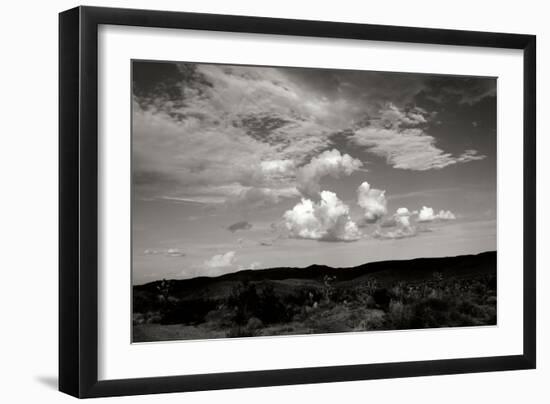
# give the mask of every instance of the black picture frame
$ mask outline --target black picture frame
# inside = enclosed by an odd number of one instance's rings
[[[536,204],[536,36],[528,35],[417,28],[316,21],[158,11],[85,7],[77,7],[59,14],[59,20],[59,249],[59,390],[79,398],[300,384],[509,370],[532,369],[536,366]],[[523,112],[524,121],[523,192],[524,209],[523,268],[523,351],[521,355],[324,367],[302,368],[100,381],[98,377],[98,92],[98,28],[100,24],[149,27],[350,39],[514,49],[523,50],[524,69]]]

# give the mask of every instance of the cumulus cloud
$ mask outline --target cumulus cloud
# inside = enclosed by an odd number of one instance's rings
[[[236,255],[235,251],[229,251],[228,253],[215,255],[210,259],[205,261],[204,264],[207,268],[220,268],[229,267],[233,265],[235,260],[235,255]]]
[[[423,206],[419,213],[418,218],[418,222],[432,222],[438,220],[444,220],[442,221],[451,220],[455,220],[456,216],[452,212],[448,210],[442,210],[438,213],[434,212],[433,208],[429,207]]]
[[[401,216],[410,216],[412,214],[409,210],[409,209],[405,207],[401,207],[396,210],[396,215]]]
[[[419,233],[432,231],[425,224],[436,221],[446,221],[456,219],[455,215],[449,210],[441,210],[436,214],[433,209],[424,205],[420,211],[415,210],[411,211],[405,207],[399,207],[392,216],[383,220],[380,224],[379,228],[374,232],[373,237],[381,239],[401,239],[415,236]],[[387,228],[389,230],[382,230]]]
[[[370,120],[368,125],[356,130],[350,140],[357,145],[366,147],[368,151],[385,158],[388,164],[400,169],[423,171],[433,169],[441,169],[450,165],[483,159],[487,156],[478,154],[476,150],[467,150],[458,157],[437,147],[435,138],[426,132],[426,124],[431,117],[426,111],[419,108],[406,111],[398,108],[392,104],[388,104],[380,112],[380,117]]]
[[[440,211],[437,216],[439,220],[455,220],[456,218],[456,217],[451,211],[447,210],[440,210]]]
[[[387,213],[387,204],[385,196],[385,191],[371,188],[369,183],[365,181],[357,188],[358,201],[358,205],[364,209],[364,220],[368,223],[375,223]]]
[[[334,178],[338,178],[342,175],[350,175],[362,167],[362,162],[354,158],[347,154],[342,154],[337,149],[327,150],[315,157],[307,164],[301,167],[297,174],[298,190],[306,196],[314,197],[320,192],[320,182],[323,177],[330,176]]]
[[[381,225],[380,228],[393,228],[390,230],[383,231],[379,229],[372,235],[376,238],[383,239],[400,239],[408,237],[412,237],[417,235],[417,229],[411,222],[411,217],[417,213],[416,211],[411,212],[407,207],[399,207],[390,219],[386,219]]]
[[[436,215],[434,215],[434,211],[433,208],[429,207],[423,206],[419,213],[418,220],[420,222],[430,222],[435,220],[436,219]]]
[[[291,237],[327,241],[353,241],[360,238],[361,234],[355,222],[352,221],[349,215],[349,207],[340,200],[335,193],[328,191],[323,191],[319,194],[321,198],[320,202],[314,202],[310,199],[304,198],[292,209],[287,211],[283,216],[286,228],[289,232]]]
[[[413,213],[411,213],[406,207],[402,207],[397,209],[395,214],[394,216],[396,223],[402,227],[407,228],[411,226],[410,221],[410,217],[411,217]]]
[[[252,228],[252,224],[246,221],[239,221],[228,226],[227,229],[228,230],[232,232],[235,232],[241,230],[248,230]]]

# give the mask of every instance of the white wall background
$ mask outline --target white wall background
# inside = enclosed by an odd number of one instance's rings
[[[1,126],[0,177],[0,250],[2,258],[0,266],[0,401],[8,403],[64,403],[73,399],[56,391],[57,377],[57,12],[80,4],[73,1],[61,0],[54,3],[34,1],[5,2],[2,7],[0,80]],[[142,8],[311,19],[442,28],[529,33],[538,35],[538,229],[538,369],[533,371],[508,372],[267,388],[119,398],[107,399],[111,402],[146,403],[164,402],[211,403],[252,403],[311,402],[315,403],[348,402],[392,403],[397,402],[417,403],[511,402],[547,403],[550,398],[548,384],[550,380],[550,322],[547,311],[550,306],[550,278],[545,270],[550,263],[549,236],[545,230],[550,218],[546,207],[550,202],[550,190],[544,178],[550,167],[550,162],[544,151],[550,148],[548,111],[550,107],[550,77],[544,72],[550,72],[550,29],[546,2],[531,0],[515,2],[461,0],[452,2],[432,0],[373,2],[346,0],[332,2],[287,0],[267,1],[241,0],[225,1],[221,0],[181,1],[158,0],[154,2],[109,0],[91,1],[87,5]]]

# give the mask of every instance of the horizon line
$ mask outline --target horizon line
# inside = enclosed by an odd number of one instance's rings
[[[488,250],[477,253],[456,255],[452,256],[442,256],[438,257],[434,256],[428,257],[419,257],[408,259],[385,260],[364,262],[365,263],[349,267],[333,267],[328,265],[315,263],[304,267],[292,267],[288,266],[284,267],[273,267],[253,269],[242,269],[232,272],[228,272],[220,275],[212,276],[202,275],[189,278],[162,278],[144,283],[138,284],[133,284],[132,287],[147,285],[165,280],[170,281],[184,281],[202,278],[215,279],[230,275],[234,275],[240,273],[252,271],[263,271],[275,269],[291,269],[296,270],[305,269],[316,266],[329,268],[339,270],[350,270],[365,265],[392,262],[398,262],[413,261],[425,259],[429,260],[432,259],[439,259],[463,257],[473,256],[477,256],[490,253],[497,253],[497,249],[493,250]]]

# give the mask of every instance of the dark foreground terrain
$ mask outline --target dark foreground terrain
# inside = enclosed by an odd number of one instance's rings
[[[442,258],[427,258],[404,261],[390,261],[371,263],[351,268],[334,268],[315,264],[306,268],[276,268],[260,270],[245,270],[213,278],[201,277],[185,280],[163,280],[133,287],[133,342],[323,333],[377,330],[390,330],[492,325],[496,325],[496,251],[481,254]]]

